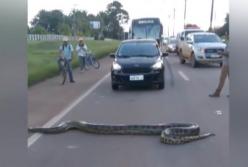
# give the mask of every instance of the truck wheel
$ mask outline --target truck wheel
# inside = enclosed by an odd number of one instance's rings
[[[191,65],[194,69],[195,68],[198,66],[198,62],[196,61],[194,53],[192,53],[191,60]]]
[[[185,59],[184,61],[181,50],[179,53],[180,64],[184,64],[185,63]]]

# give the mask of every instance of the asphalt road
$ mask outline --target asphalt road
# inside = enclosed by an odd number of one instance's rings
[[[62,134],[54,135],[46,135],[38,136],[36,141],[29,145],[29,167],[36,167],[117,167],[207,167],[224,167],[228,166],[228,121],[229,117],[228,108],[228,84],[226,85],[220,98],[209,98],[208,94],[214,90],[218,81],[220,69],[219,67],[204,65],[196,69],[191,68],[189,64],[181,65],[176,56],[171,55],[167,58],[168,64],[165,74],[166,84],[164,90],[158,90],[154,88],[122,88],[118,91],[112,91],[110,83],[110,78],[106,70],[105,77],[96,84],[92,83],[93,87],[82,94],[79,100],[74,103],[71,107],[66,109],[66,114],[56,118],[54,123],[59,123],[68,120],[81,120],[89,122],[108,124],[151,124],[181,122],[191,122],[200,124],[202,133],[207,132],[214,132],[216,136],[187,144],[174,146],[161,144],[158,136],[108,136],[89,134],[74,131]]]

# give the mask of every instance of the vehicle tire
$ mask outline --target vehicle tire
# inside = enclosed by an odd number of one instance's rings
[[[85,59],[85,68],[84,66],[85,70],[89,70],[91,65],[89,64],[91,63],[88,57]]]
[[[160,89],[164,89],[165,83],[164,85],[164,81],[160,83],[159,82],[158,87]]]
[[[64,68],[61,72],[62,80],[61,84],[64,85],[67,78],[66,70]]]
[[[96,58],[94,57],[92,57],[92,64],[95,69],[99,69],[100,68],[100,64]]]
[[[180,64],[184,64],[185,63],[185,59],[184,61],[181,50],[179,53]]]
[[[119,86],[117,84],[113,84],[112,82],[112,90],[118,90]]]
[[[195,56],[194,53],[192,53],[191,58],[191,65],[194,69],[195,68],[198,66],[198,62],[195,60]]]

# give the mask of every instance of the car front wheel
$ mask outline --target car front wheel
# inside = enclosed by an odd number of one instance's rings
[[[119,86],[117,84],[113,84],[112,82],[112,90],[118,90]]]
[[[165,86],[164,81],[158,84],[158,86],[159,89],[164,89],[164,84]]]

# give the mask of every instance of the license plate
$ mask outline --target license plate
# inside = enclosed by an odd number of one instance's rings
[[[216,54],[212,54],[211,57],[212,58],[220,58],[220,55]]]
[[[129,77],[130,81],[140,81],[144,80],[144,75],[132,75]]]

